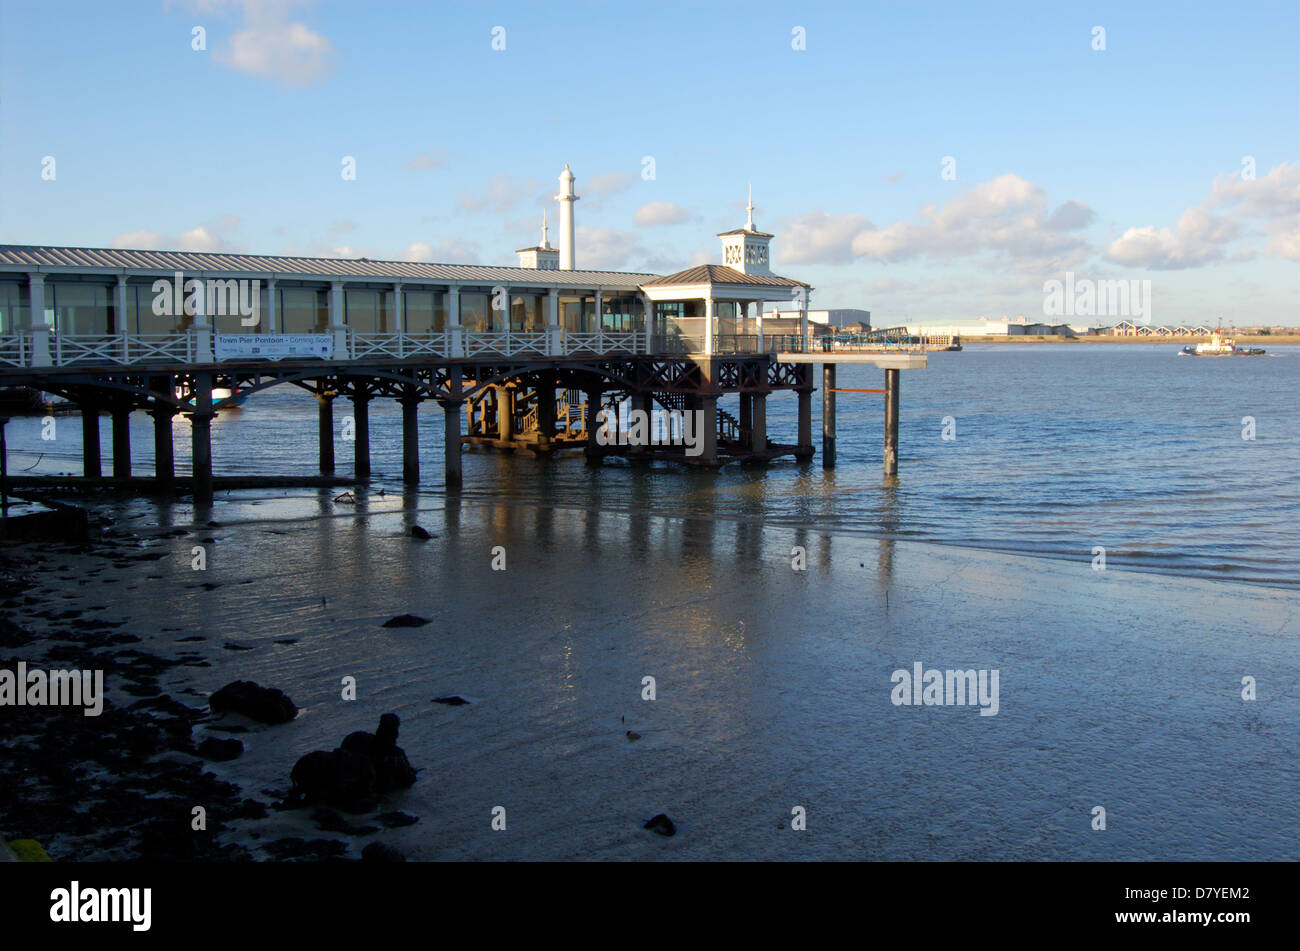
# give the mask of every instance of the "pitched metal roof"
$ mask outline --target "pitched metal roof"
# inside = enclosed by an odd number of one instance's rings
[[[793,279],[777,276],[750,275],[724,265],[699,265],[667,276],[657,277],[643,282],[643,286],[669,286],[709,284],[740,284],[758,286],[810,287],[810,285]]]
[[[571,286],[636,289],[655,276],[649,273],[585,270],[562,270],[339,258],[301,257],[224,253],[0,245],[0,268],[15,266],[46,269],[100,269],[115,273],[125,270],[169,274],[175,272],[261,274],[289,277],[427,281],[438,283]]]

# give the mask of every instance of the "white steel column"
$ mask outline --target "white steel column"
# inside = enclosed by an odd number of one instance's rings
[[[547,332],[548,338],[547,353],[552,356],[559,356],[563,354],[563,331],[559,322],[559,307],[558,300],[559,294],[557,288],[552,288],[548,290],[547,303]]]
[[[127,317],[127,293],[128,289],[125,274],[117,275],[116,299],[116,319],[118,334],[134,333],[134,329],[128,326]]]
[[[447,295],[447,306],[448,310],[447,323],[449,338],[449,357],[456,358],[465,356],[464,333],[460,318],[459,301],[459,285],[449,285]],[[459,412],[459,404],[456,411]]]
[[[393,287],[394,303],[394,332],[399,333],[405,333],[404,312],[403,285],[399,282],[395,282]]]
[[[277,296],[278,291],[275,278],[267,279],[267,310],[265,316],[265,332],[278,333]]]
[[[705,325],[704,354],[711,356],[714,352],[715,314],[715,308],[714,301],[710,295],[705,300],[706,309],[705,320]]]
[[[45,275],[37,272],[30,272],[29,277],[29,316],[28,325],[32,335],[32,343],[31,366],[50,366],[52,362],[50,349],[49,328],[45,322]]]
[[[330,302],[329,306],[330,328],[334,340],[333,355],[335,360],[351,359],[347,344],[346,307],[344,282],[336,281],[331,284]]]

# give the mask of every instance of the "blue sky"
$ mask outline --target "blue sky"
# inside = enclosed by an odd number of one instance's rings
[[[238,0],[0,3],[0,243],[209,249],[511,264],[515,249],[536,242],[543,208],[555,219],[556,178],[566,161],[577,174],[578,266],[665,272],[721,258],[716,232],[743,224],[746,183],[753,182],[757,227],[774,233],[774,270],[815,284],[814,306],[870,308],[876,322],[1043,313],[1043,283],[1071,271],[1081,278],[1151,280],[1154,322],[1300,323],[1300,8],[1295,2],[1234,5],[1185,3],[714,4],[414,4]],[[356,180],[341,177],[343,156],[356,159]],[[196,26],[205,29],[206,50],[192,49]],[[504,50],[492,49],[496,26],[504,27]],[[1105,49],[1095,49],[1094,27],[1105,28]]]

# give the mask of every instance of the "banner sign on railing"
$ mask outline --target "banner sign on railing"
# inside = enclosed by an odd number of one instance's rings
[[[280,359],[286,357],[317,357],[328,359],[333,357],[333,336],[329,334],[215,334],[214,339],[214,351],[216,360],[221,361],[230,359],[251,358]]]

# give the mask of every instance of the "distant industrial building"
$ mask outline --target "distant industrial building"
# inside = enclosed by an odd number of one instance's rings
[[[871,312],[867,310],[847,308],[822,310],[810,310],[806,311],[810,329],[813,334],[823,334],[832,332],[865,333],[871,330]],[[799,310],[779,311],[764,313],[764,331],[779,334],[797,334],[799,330],[799,322],[800,314]]]

